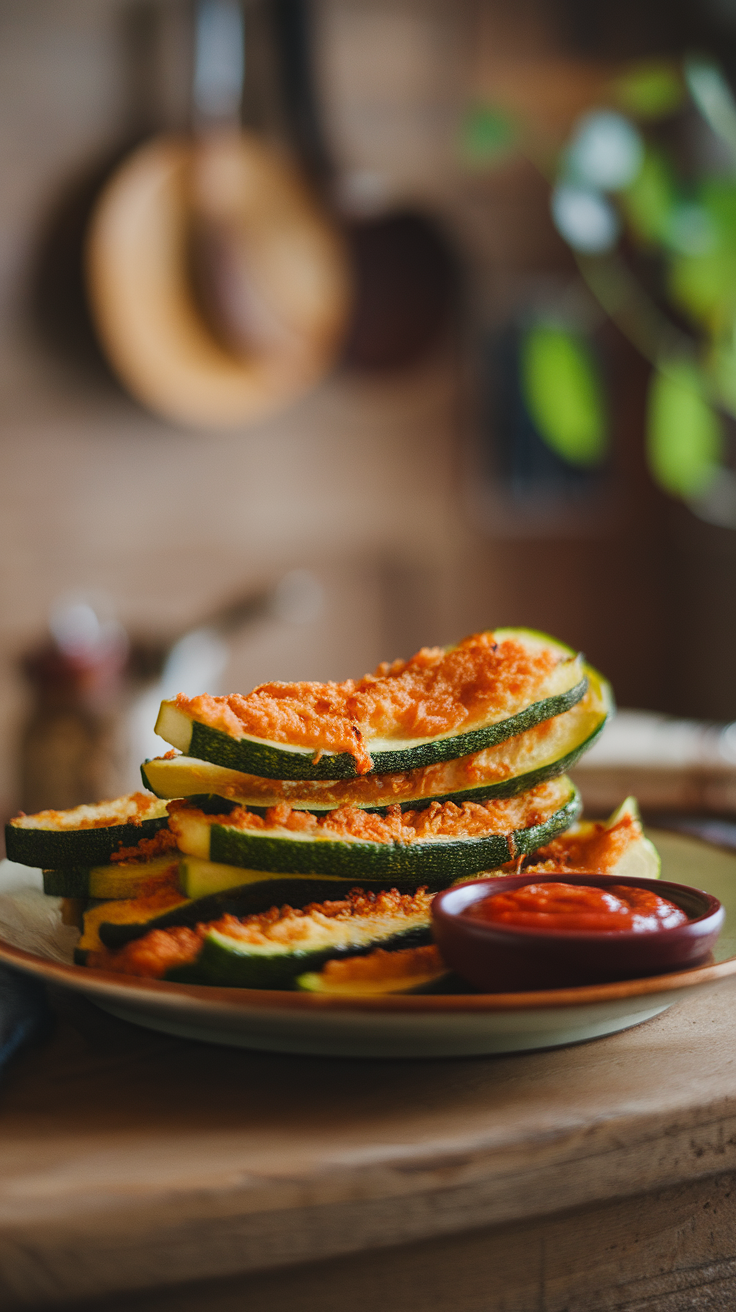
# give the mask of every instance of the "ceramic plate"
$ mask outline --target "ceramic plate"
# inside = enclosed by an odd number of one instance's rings
[[[143,980],[86,969],[71,964],[77,931],[60,925],[59,900],[42,895],[41,872],[6,861],[0,864],[0,961],[56,984],[75,989],[116,1017],[171,1034],[216,1043],[290,1053],[359,1057],[439,1057],[479,1055],[553,1047],[611,1034],[649,1019],[701,987],[717,987],[736,974],[736,855],[671,832],[652,834],[663,858],[662,878],[699,887],[719,897],[727,911],[726,923],[711,965],[662,977],[554,991],[498,995],[394,996],[354,1000],[288,992],[225,989]]]

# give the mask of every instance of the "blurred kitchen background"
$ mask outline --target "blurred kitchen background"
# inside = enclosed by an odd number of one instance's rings
[[[605,808],[632,779],[652,809],[736,811],[736,693],[736,472],[736,100],[736,0],[244,0],[3,0],[0,4],[0,552],[0,807],[64,806],[135,787],[160,691],[246,691],[264,679],[340,679],[484,627],[528,624],[578,647],[611,678],[620,705],[650,714],[628,719],[585,783],[591,805]]]

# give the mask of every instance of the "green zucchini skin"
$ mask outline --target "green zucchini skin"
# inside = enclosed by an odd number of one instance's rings
[[[130,823],[94,828],[64,831],[23,828],[10,823],[5,826],[6,852],[9,859],[29,866],[58,870],[64,867],[90,867],[106,863],[114,853],[122,847],[134,847],[144,838],[151,838],[169,823],[165,815],[144,820],[139,824]]]
[[[290,905],[295,908],[302,908],[313,902],[342,899],[355,888],[355,879],[325,878],[290,878],[286,876],[266,877],[262,881],[240,885],[222,892],[195,899],[137,923],[121,924],[102,922],[99,927],[100,940],[107,948],[117,948],[156,929],[167,929],[178,926],[194,926],[216,920],[227,914],[240,917],[265,911],[274,906]],[[370,881],[370,888],[376,891],[392,887],[390,881]]]
[[[89,867],[70,867],[43,871],[43,891],[48,895],[64,897],[112,900],[132,898],[139,895],[139,886],[166,871],[177,861],[177,853],[173,852],[168,855],[130,866],[112,864]]]
[[[100,933],[100,928],[103,923],[107,928],[126,929],[128,925],[127,916],[131,903],[135,904],[134,908],[137,919],[130,922],[133,929],[132,937],[140,937],[146,933],[153,922],[166,914],[166,909],[145,904],[144,900],[128,899],[119,901],[115,899],[88,899],[83,915],[83,931],[77,947],[81,950],[96,952],[103,946],[109,946]],[[189,904],[190,899],[182,899],[167,907],[168,911],[185,909]],[[122,908],[124,913],[122,917],[116,913]]]
[[[602,721],[592,734],[575,749],[556,761],[506,780],[467,788],[434,797],[424,797],[401,805],[402,810],[410,809],[417,810],[425,809],[435,802],[443,803],[451,801],[460,806],[467,802],[483,802],[517,795],[551,779],[567,773],[593,744],[602,731],[606,721]],[[386,807],[366,807],[367,811],[385,814],[390,808]]]
[[[420,946],[431,941],[431,926],[420,928],[400,929],[393,933],[375,936],[369,943],[315,951],[280,951],[268,956],[249,954],[245,947],[217,932],[211,932],[205,939],[202,951],[196,964],[197,973],[201,982],[215,986],[266,989],[293,989],[298,976],[304,973],[318,972],[328,960],[345,955],[365,955],[379,948],[390,951],[402,948]]]
[[[587,677],[582,657],[565,645],[547,635],[529,629],[498,629],[493,631],[497,638],[511,638],[553,648],[562,663],[547,685],[549,695],[520,709],[505,719],[459,734],[416,740],[404,747],[381,748],[377,739],[375,747],[367,743],[373,762],[372,774],[402,772],[471,754],[497,744],[569,709],[585,696]],[[352,754],[326,752],[315,759],[315,748],[276,743],[249,735],[237,738],[192,719],[173,702],[163,701],[155,728],[160,736],[187,755],[245,773],[282,780],[335,780],[359,777]]]
[[[572,785],[569,800],[543,823],[513,833],[460,839],[425,840],[403,845],[372,842],[321,839],[307,840],[276,837],[216,824],[211,826],[208,860],[255,869],[295,873],[340,875],[358,884],[367,879],[388,879],[393,887],[412,881],[438,889],[462,875],[497,867],[510,859],[510,854],[530,853],[567,829],[579,816],[582,804],[578,791]]]
[[[210,795],[194,804],[214,814],[213,801],[219,793],[223,796],[222,812],[228,809],[223,797],[263,817],[269,807],[286,802],[294,809],[320,814],[340,805],[351,805],[368,813],[385,814],[394,804],[403,809],[421,810],[436,802],[454,801],[458,806],[467,801],[481,802],[517,794],[568,771],[594,743],[615,707],[611,686],[591,667],[585,666],[589,684],[588,695],[559,720],[555,738],[556,746],[550,748],[545,738],[532,758],[521,748],[516,771],[505,778],[480,779],[471,784],[464,781],[444,792],[426,793],[421,771],[412,795],[411,782],[417,772],[401,776],[403,795],[390,787],[391,775],[377,776],[387,787],[387,799],[362,800],[353,787],[356,781],[291,781],[286,787],[280,782],[269,785],[269,781],[186,756],[154,759],[143,763],[141,773],[145,787],[161,799],[201,797],[204,788]],[[525,740],[517,736],[516,742],[521,745]]]
[[[498,798],[509,797],[525,791],[569,771],[598,738],[606,722],[605,715],[592,732],[572,750],[565,755],[529,771],[503,780],[479,784],[432,796],[425,795],[383,805],[362,804],[358,802],[349,803],[368,813],[386,814],[392,805],[399,805],[402,810],[424,810],[434,802],[443,803],[451,801],[460,806],[467,802],[482,802]],[[315,814],[323,814],[334,807],[295,800],[288,803],[296,810],[302,810]],[[268,806],[251,801],[249,797],[245,796],[237,802],[257,815],[265,816]],[[145,786],[156,792],[152,786],[144,764],[140,767]],[[167,797],[189,796],[186,792],[174,794],[166,792]],[[190,794],[191,800],[200,806],[197,794]],[[271,805],[282,799],[275,797]],[[228,803],[223,798],[223,810]]]
[[[316,762],[311,752],[284,749],[249,738],[237,739],[197,721],[192,721],[192,734],[186,749],[188,755],[239,771],[275,779],[346,779],[360,777],[350,753],[325,754]],[[410,748],[372,752],[373,773],[392,773],[414,769],[477,752],[501,742],[569,709],[582,699],[587,689],[586,678],[567,691],[532,704],[516,715],[499,722],[452,737],[430,740]]]
[[[47,870],[43,870],[43,890],[46,895],[69,898],[89,898],[89,883],[90,869],[81,867],[67,867],[67,868]]]

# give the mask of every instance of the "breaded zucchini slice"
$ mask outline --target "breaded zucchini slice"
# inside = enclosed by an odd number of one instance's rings
[[[449,648],[424,648],[409,660],[383,664],[375,674],[342,683],[266,683],[247,695],[183,697],[162,702],[155,732],[185,755],[256,776],[278,779],[345,779],[364,774],[412,770],[474,753],[503,741],[568,710],[584,697],[589,679],[581,656],[549,636],[525,629],[502,629],[476,634]]]
[[[473,874],[534,850],[564,831],[577,819],[582,803],[572,782],[563,775],[516,797],[492,800],[484,804],[437,803],[415,812],[398,810],[384,817],[346,806],[319,817],[283,806],[261,817],[239,807],[220,817],[180,802],[170,803],[170,827],[182,852],[208,861],[255,870],[305,874],[336,875],[356,881],[382,880],[406,887],[425,883],[439,889],[464,873]]]
[[[70,866],[90,866],[108,862],[118,848],[136,845],[143,838],[152,838],[158,830],[167,826],[168,820],[165,802],[148,794],[137,792],[114,800],[81,805],[66,811],[47,810],[31,815],[20,814],[9,822],[5,827],[6,852],[9,859],[31,866],[52,869]]]
[[[272,780],[173,752],[141,765],[143,784],[159,797],[172,799],[207,794],[219,796],[261,814],[268,808],[282,803],[318,814],[339,806],[352,805],[370,812],[383,813],[396,804],[403,809],[420,809],[434,802],[477,802],[517,794],[568,771],[595,742],[613,709],[613,697],[608,683],[587,666],[588,688],[584,697],[567,711],[542,722],[509,739],[478,752],[399,773],[373,773],[346,780]]]

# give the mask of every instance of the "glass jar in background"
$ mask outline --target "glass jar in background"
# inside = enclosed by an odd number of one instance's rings
[[[60,598],[51,608],[48,638],[23,656],[21,666],[35,694],[21,737],[19,760],[20,807],[26,814],[49,808],[60,810],[141,789],[140,762],[167,749],[154,728],[161,699],[182,692],[191,697],[201,692],[218,693],[234,635],[266,624],[296,626],[318,623],[324,607],[324,588],[319,578],[307,569],[297,567],[263,587],[245,589],[181,629],[167,634],[137,634],[130,640],[105,597],[76,594]]]
[[[124,679],[129,647],[127,634],[103,600],[79,595],[60,598],[51,608],[48,639],[24,655],[21,666],[34,691],[33,705],[22,732],[20,751],[21,808],[27,813],[49,808],[62,809],[119,795],[122,791],[127,761],[123,707],[125,698]]]

